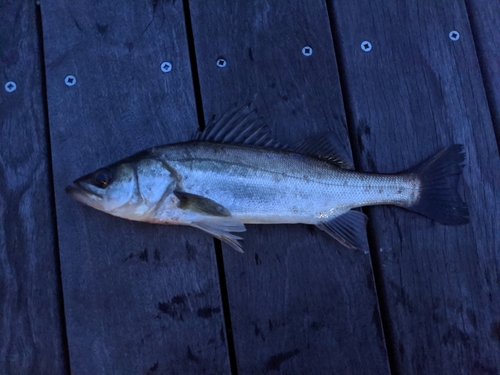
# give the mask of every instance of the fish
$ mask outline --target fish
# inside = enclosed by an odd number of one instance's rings
[[[465,153],[461,144],[450,145],[416,166],[397,174],[379,174],[355,171],[349,155],[332,133],[315,134],[292,146],[284,145],[275,140],[269,128],[257,114],[256,108],[250,103],[241,107],[234,105],[217,120],[209,124],[203,132],[198,132],[188,141],[153,147],[85,175],[66,188],[67,193],[82,204],[121,218],[148,223],[191,226],[199,229],[226,243],[239,252],[243,252],[239,234],[246,230],[245,224],[311,224],[324,231],[347,248],[356,249],[366,248],[366,230],[367,216],[356,208],[375,205],[394,205],[416,212],[444,225],[461,225],[469,223],[468,208],[457,190],[465,160]]]

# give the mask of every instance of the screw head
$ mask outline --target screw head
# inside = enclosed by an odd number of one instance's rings
[[[65,84],[68,86],[72,86],[76,84],[76,78],[72,75],[67,75],[65,78]]]
[[[308,46],[304,46],[302,49],[302,52],[304,56],[311,56],[313,52],[313,51],[312,47]]]
[[[454,30],[449,33],[449,38],[453,41],[457,41],[460,37],[460,35],[458,31],[457,31]]]
[[[372,44],[368,41],[363,41],[361,44],[361,49],[366,52],[368,52],[372,50]]]
[[[4,87],[6,91],[10,93],[16,90],[17,86],[15,82],[11,81],[10,81],[6,83]]]
[[[161,65],[161,70],[165,73],[167,73],[171,71],[172,69],[172,64],[169,62],[163,62]]]
[[[223,58],[218,58],[216,62],[216,63],[218,67],[223,68],[227,65],[227,61]]]

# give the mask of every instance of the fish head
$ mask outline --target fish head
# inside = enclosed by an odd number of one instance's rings
[[[75,180],[72,186],[66,187],[66,192],[79,202],[112,215],[132,220],[147,221],[152,210],[173,193],[177,180],[162,161],[147,156],[138,158],[129,158],[97,170]]]
[[[134,193],[136,183],[132,166],[127,163],[114,166],[108,166],[97,170],[84,176],[79,178],[73,182],[73,186],[68,186],[65,191],[75,199],[80,202],[101,211],[107,212],[111,212],[127,204],[134,199]]]

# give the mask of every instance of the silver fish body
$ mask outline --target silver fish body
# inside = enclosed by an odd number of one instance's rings
[[[246,224],[294,224],[299,223],[315,225],[343,214],[353,208],[369,205],[388,204],[408,206],[418,198],[418,182],[411,176],[366,174],[337,168],[326,162],[308,156],[276,149],[264,149],[235,145],[195,142],[156,148],[151,151],[152,155],[163,162],[166,168],[174,171],[175,183],[171,188],[211,199],[225,207],[235,218]],[[154,220],[171,224],[173,217],[184,217],[182,224],[189,224],[188,214],[178,209],[178,202],[174,198],[170,210],[163,206],[156,213]]]
[[[391,204],[411,209],[446,224],[463,224],[467,222],[467,208],[456,191],[456,186],[464,158],[461,145],[450,146],[413,169],[399,174],[385,175],[358,172],[344,168],[350,164],[342,160],[345,156],[336,151],[329,135],[314,136],[294,147],[282,147],[272,139],[267,128],[250,120],[253,112],[246,108],[242,110],[232,110],[193,141],[152,148],[78,179],[66,191],[83,203],[113,215],[132,220],[165,224],[189,225],[203,230],[240,250],[239,237],[232,233],[245,231],[244,224],[294,224],[299,223],[316,225],[350,248],[362,248],[366,215],[350,209],[370,205]]]

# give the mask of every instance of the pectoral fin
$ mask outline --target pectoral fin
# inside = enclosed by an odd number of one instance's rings
[[[175,196],[179,199],[178,207],[182,209],[189,210],[210,216],[225,217],[231,216],[231,214],[225,207],[210,199],[205,197],[180,191],[174,191]]]
[[[231,217],[208,217],[205,219],[199,220],[191,223],[192,226],[202,230],[225,242],[239,252],[243,253],[242,247],[237,241],[243,239],[229,232],[244,232],[246,229],[243,223],[236,219]]]
[[[179,199],[178,207],[185,210],[189,210],[201,214],[201,216],[190,224],[192,226],[202,230],[225,242],[239,252],[243,252],[241,245],[237,241],[243,239],[230,232],[244,232],[246,229],[243,223],[233,217],[228,209],[216,202],[208,198],[193,194],[180,191],[174,191],[175,196]]]
[[[343,245],[348,248],[355,249],[363,249],[367,248],[366,232],[365,227],[366,229],[367,216],[358,211],[352,210],[331,220],[317,224],[317,227],[321,229],[337,240]]]

